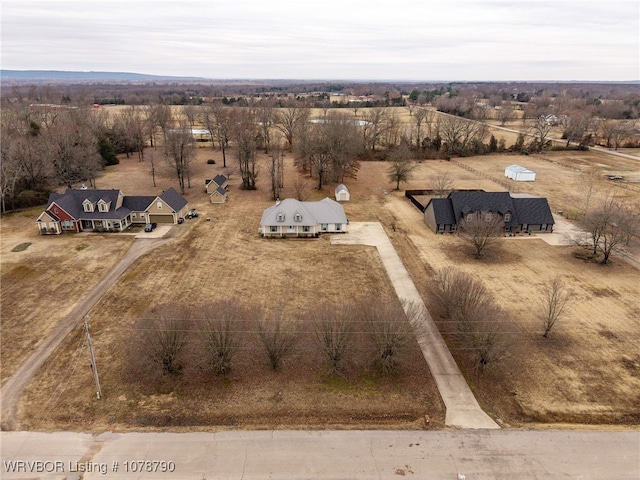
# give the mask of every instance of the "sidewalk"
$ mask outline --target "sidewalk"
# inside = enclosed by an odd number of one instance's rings
[[[500,428],[480,407],[451,354],[408,273],[380,223],[376,222],[355,222],[349,224],[349,231],[344,235],[335,235],[331,237],[331,243],[336,245],[345,244],[359,244],[373,246],[377,248],[398,297],[406,308],[407,304],[417,306],[421,312],[421,324],[416,330],[416,336],[446,408],[445,424],[451,427],[481,429],[496,429]]]

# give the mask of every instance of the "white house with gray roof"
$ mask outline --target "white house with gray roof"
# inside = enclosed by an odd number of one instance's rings
[[[313,237],[323,233],[343,233],[347,231],[348,221],[343,206],[328,197],[318,201],[299,201],[295,199],[285,199],[264,210],[260,223],[259,232],[263,237]]]

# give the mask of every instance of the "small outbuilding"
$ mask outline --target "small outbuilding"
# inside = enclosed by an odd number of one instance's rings
[[[343,184],[340,184],[336,187],[335,192],[335,197],[336,201],[349,201],[350,199],[350,193],[347,187]]]
[[[518,181],[535,181],[536,177],[536,173],[533,171],[521,166],[517,165],[510,165],[505,170],[505,176],[513,180]]]

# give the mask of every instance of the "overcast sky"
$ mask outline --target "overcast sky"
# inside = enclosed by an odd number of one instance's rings
[[[1,65],[3,69],[45,70],[112,71],[213,78],[401,80],[528,80],[626,81],[640,79],[640,2],[636,0],[389,0],[137,0],[1,0],[2,48]]]

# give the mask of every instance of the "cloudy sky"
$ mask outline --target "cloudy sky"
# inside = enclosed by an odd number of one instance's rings
[[[636,0],[389,0],[165,0],[1,0],[1,67],[5,69],[111,71],[215,78],[401,80],[546,80],[623,81],[640,79],[640,2]]]

